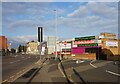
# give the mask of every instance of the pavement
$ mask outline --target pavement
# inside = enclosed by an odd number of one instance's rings
[[[31,82],[33,83],[34,82],[52,82],[50,83],[55,82],[67,82],[65,76],[64,78],[58,68],[58,64],[59,62],[57,59],[56,62],[53,58],[53,60],[51,60],[47,62],[44,63],[44,66],[33,79]]]

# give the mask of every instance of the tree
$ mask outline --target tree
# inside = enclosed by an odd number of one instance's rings
[[[13,48],[11,50],[12,55],[13,54],[17,51]]]
[[[27,46],[23,46],[23,52],[26,52],[27,50]]]
[[[26,52],[27,48],[27,46],[21,45],[19,45],[18,50],[18,52],[23,52],[21,51]]]
[[[19,45],[18,50],[18,52],[22,52],[22,47],[23,46]]]

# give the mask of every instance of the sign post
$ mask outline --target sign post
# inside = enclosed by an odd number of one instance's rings
[[[66,47],[67,43],[68,42],[64,41],[65,49],[65,60],[67,58],[66,53]]]

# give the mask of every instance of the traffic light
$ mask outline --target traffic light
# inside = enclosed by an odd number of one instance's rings
[[[43,28],[42,27],[38,27],[38,42],[43,42]]]

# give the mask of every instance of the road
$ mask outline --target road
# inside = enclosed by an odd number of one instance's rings
[[[120,68],[119,69],[117,65],[114,65],[112,61],[102,61],[104,60],[97,61],[93,61],[93,62],[90,60],[84,60],[80,63],[76,63],[76,60],[64,60],[63,59],[62,64],[64,68],[64,70],[62,70],[62,66],[58,65],[61,63],[57,60],[58,61],[52,60],[45,62],[44,65],[44,66],[33,79],[31,82],[31,83],[36,82],[54,82],[52,83],[57,82],[68,82],[69,79],[69,82],[75,82],[79,84],[80,82],[85,84],[89,84],[99,82],[106,83],[104,82],[112,83],[116,83],[118,84],[120,76],[119,72]],[[113,73],[108,73],[111,72]],[[112,74],[115,73],[117,74]],[[65,73],[64,71],[65,69]]]
[[[66,62],[63,62],[63,67],[64,65],[67,76],[71,78],[73,80],[71,81],[78,82],[87,82],[85,83],[89,82],[87,83],[96,82],[119,82],[118,78],[120,77],[120,76],[115,75],[107,72],[107,71],[111,71],[117,73],[119,73],[120,68],[116,67],[118,66],[113,65],[113,62],[107,61],[96,61],[95,63],[93,62],[91,67],[91,61],[87,61],[87,59],[85,62],[81,63],[75,64],[75,62],[68,62],[70,63]],[[92,66],[97,66],[95,67]],[[73,67],[72,69],[70,68]]]
[[[2,58],[2,79],[3,81],[7,80],[11,78],[14,78],[14,76],[18,76],[25,72],[25,70],[31,66],[31,65],[35,63],[39,60],[39,56],[33,55],[16,55],[12,56],[7,56]]]
[[[110,83],[114,83],[118,84],[119,82],[120,75],[119,70],[120,72],[120,67],[118,67],[118,66],[114,64],[115,63],[111,61],[99,60],[79,60],[79,62],[76,62],[76,60],[70,59],[65,60],[65,59],[60,62],[60,60],[56,59],[58,60],[53,59],[49,59],[45,61],[42,65],[42,67],[39,67],[39,69],[37,73],[32,77],[28,78],[23,77],[23,76],[14,81],[15,82],[20,82],[24,81],[23,82],[29,79],[30,79],[29,82],[30,83],[26,82],[28,83],[26,84],[31,84],[36,82],[38,83],[42,83],[51,82],[51,84],[54,83],[59,83],[57,82],[63,83],[65,83],[70,84],[68,83],[73,82],[77,84],[81,83],[86,84],[90,84],[98,82],[105,83],[105,82]],[[29,57],[28,55],[27,59]],[[29,59],[28,63],[30,61]],[[33,58],[32,59],[33,61]]]

